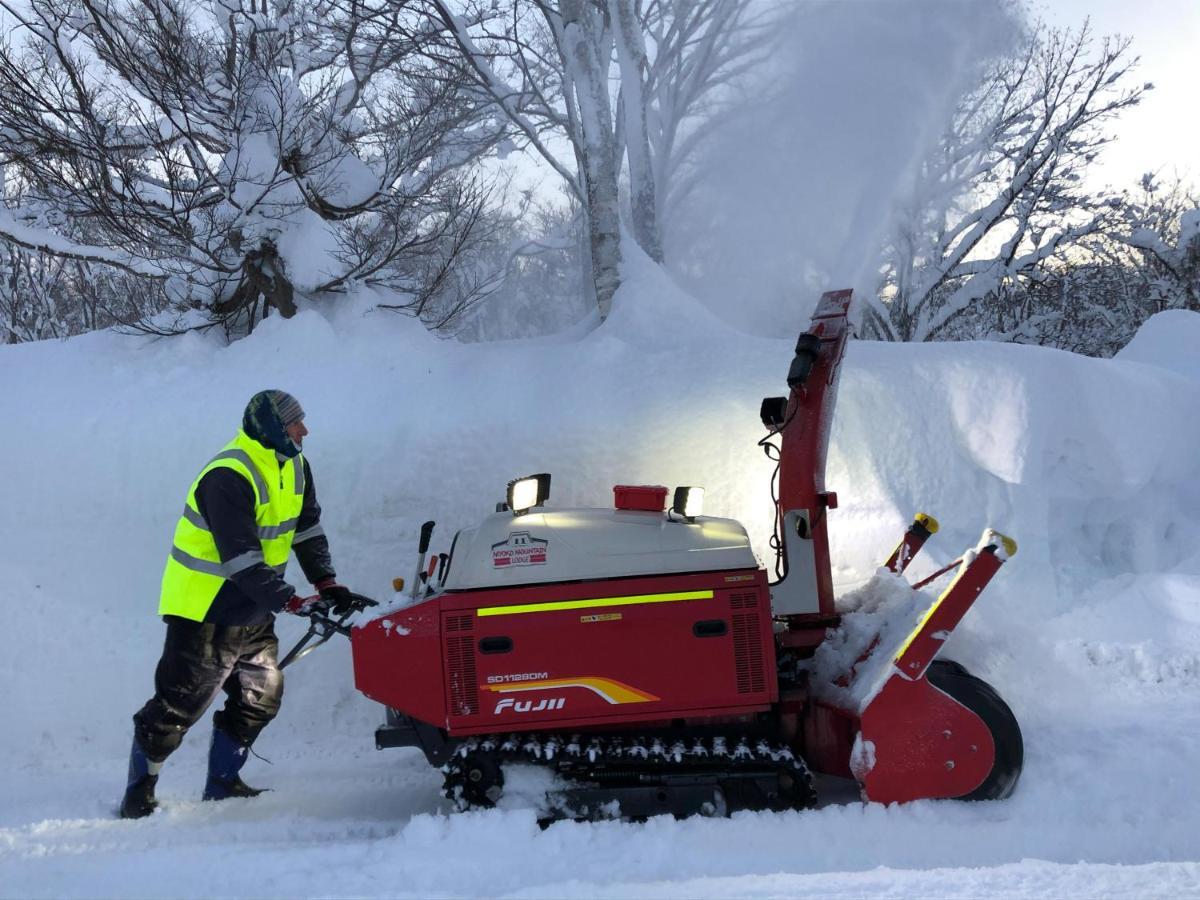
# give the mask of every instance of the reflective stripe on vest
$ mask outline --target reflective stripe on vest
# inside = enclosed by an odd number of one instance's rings
[[[262,473],[258,470],[250,456],[243,450],[235,448],[227,448],[212,459],[206,469],[211,468],[214,463],[225,460],[235,460],[241,463],[249,473],[255,491],[257,503],[264,503],[269,491]]]
[[[210,460],[193,482],[175,531],[173,544],[166,563],[160,596],[159,613],[202,621],[221,587],[227,579],[254,565],[264,563],[283,574],[303,504],[304,480],[302,456],[280,462],[274,452],[255,441],[239,430],[237,437]],[[208,524],[197,508],[195,493],[201,479],[215,468],[231,468],[247,480],[254,490],[256,527],[261,548],[227,561],[221,560]]]
[[[259,539],[271,539],[279,537],[289,531],[294,530],[300,518],[295,516],[277,525],[261,527],[257,529]],[[186,503],[182,515],[188,521],[197,528],[203,531],[210,531],[207,522],[201,514]],[[320,530],[320,525],[308,529],[303,533],[309,537],[314,536],[312,532]],[[299,534],[293,542],[299,542]]]

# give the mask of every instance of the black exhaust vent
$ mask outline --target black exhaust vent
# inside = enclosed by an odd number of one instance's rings
[[[731,593],[729,597],[729,601],[731,609],[753,609],[757,607],[758,592],[754,591],[745,592]]]
[[[465,615],[448,615],[445,620],[447,633],[454,632],[471,631],[473,623],[473,617],[470,613]]]
[[[736,673],[738,693],[757,693],[765,690],[765,679],[761,636],[760,617],[755,613],[732,615]]]
[[[471,636],[447,637],[447,647],[449,670],[449,683],[451,703],[451,715],[458,716],[474,715],[479,711],[478,688],[476,672],[474,640]]]

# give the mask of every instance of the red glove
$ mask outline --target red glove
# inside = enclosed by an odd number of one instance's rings
[[[295,595],[284,604],[283,610],[289,613],[300,616],[305,616],[318,609],[323,603],[322,598],[318,595],[307,597],[301,597],[298,595]]]

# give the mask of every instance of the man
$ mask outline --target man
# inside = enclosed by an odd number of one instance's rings
[[[261,794],[243,782],[239,774],[253,741],[278,712],[284,680],[278,667],[274,615],[282,610],[303,615],[320,602],[340,614],[351,609],[357,596],[336,582],[309,466],[300,451],[306,433],[303,410],[295,398],[280,390],[259,392],[248,403],[238,435],[202,469],[189,490],[163,576],[159,608],[167,627],[165,646],[155,674],[155,694],[134,716],[135,727],[126,792],[119,812],[123,818],[141,818],[157,808],[154,792],[160,767],[223,688],[227,698],[223,708],[214,714],[205,801]],[[294,550],[306,578],[319,590],[319,598],[302,599],[282,577],[290,550]]]

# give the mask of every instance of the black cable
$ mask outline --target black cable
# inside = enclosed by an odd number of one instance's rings
[[[797,402],[784,422],[758,442],[768,458],[777,463],[771,478],[771,493],[775,514],[775,521],[769,545],[775,552],[775,571],[777,580],[783,580],[787,574],[786,557],[784,553],[783,521],[779,506],[778,487],[782,454],[782,445],[777,446],[771,442],[774,437],[782,435],[795,417],[800,404]],[[845,342],[855,337],[855,329],[846,322],[847,334],[845,339],[841,344],[844,353]],[[814,526],[822,521],[826,509],[822,506],[818,511],[811,524]],[[807,396],[807,388],[801,383],[794,390],[800,392],[802,398]],[[838,359],[831,364],[836,369]]]
[[[775,554],[774,568],[777,581],[786,577],[787,570],[782,529],[783,525],[781,512],[779,508],[778,487],[782,455],[782,446],[773,443],[772,439],[783,434],[794,418],[799,407],[797,402],[792,408],[784,422],[757,442],[758,446],[762,447],[767,458],[776,463],[770,482],[770,488],[774,512],[773,532],[768,544]]]

